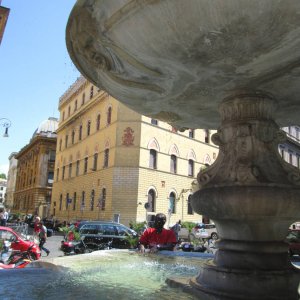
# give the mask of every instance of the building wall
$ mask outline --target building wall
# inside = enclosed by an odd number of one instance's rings
[[[12,208],[13,206],[13,199],[15,190],[17,171],[17,160],[15,159],[16,151],[9,156],[9,166],[7,182],[7,187],[6,194],[7,194],[5,206],[8,208]]]
[[[14,195],[13,212],[17,212],[23,214],[38,214],[42,217],[48,217],[49,213],[53,181],[49,176],[54,173],[55,155],[54,155],[56,147],[56,137],[46,137],[37,135],[31,139],[30,143],[20,150],[16,156],[18,163],[17,167],[16,186]]]
[[[57,132],[57,141],[55,175],[53,187],[51,210],[57,219],[62,220],[88,219],[117,220],[126,225],[131,221],[144,221],[148,215],[160,212],[168,213],[170,192],[174,192],[176,196],[176,213],[172,214],[169,222],[173,223],[179,219],[186,221],[200,221],[203,216],[187,213],[187,198],[192,192],[192,184],[195,180],[198,172],[204,165],[213,163],[218,153],[218,148],[211,144],[206,130],[194,130],[194,138],[189,138],[189,131],[183,132],[178,132],[168,124],[158,121],[158,125],[151,124],[152,119],[138,114],[117,101],[106,93],[98,89],[81,77],[70,88],[60,99],[59,106],[61,118]],[[158,145],[159,149],[157,153],[157,170],[149,169],[149,155],[153,139]],[[157,192],[155,211],[150,211],[144,206],[148,201],[148,193],[151,188]],[[177,150],[177,163],[178,167],[176,175],[170,172],[170,154]],[[193,159],[195,164],[193,177],[188,175],[188,159]],[[104,166],[105,150],[109,150],[109,157],[108,166]],[[97,168],[93,168],[94,153],[98,153],[98,161]],[[84,159],[88,157],[88,168],[84,174]],[[101,116],[100,129],[96,127],[98,114]],[[102,207],[103,201],[103,190],[106,190],[105,208]],[[81,206],[82,198],[82,192],[85,192],[85,206]],[[76,161],[80,162],[79,174],[76,175]],[[91,201],[94,189],[94,210],[91,209]],[[82,139],[78,140],[80,127],[82,126]],[[91,122],[89,136],[87,133],[88,121]],[[72,164],[71,178],[69,177],[68,168]],[[111,112],[111,121],[108,125],[109,109]],[[65,167],[65,176],[62,180],[62,171]],[[73,130],[75,138],[73,143],[71,138]],[[76,205],[74,206],[74,193],[76,193]],[[68,142],[66,146],[66,135]]]
[[[278,148],[280,154],[285,161],[291,164],[299,169],[300,167],[300,128],[297,126],[292,126],[288,127],[285,127],[281,128],[286,134],[287,135],[287,139],[284,143],[279,145]]]
[[[4,207],[5,206],[6,194],[7,184],[7,180],[5,179],[1,179],[0,177],[0,207]]]

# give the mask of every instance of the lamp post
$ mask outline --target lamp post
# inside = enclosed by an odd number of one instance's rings
[[[0,126],[3,126],[5,128],[5,132],[3,136],[4,137],[9,137],[8,133],[8,129],[11,125],[11,121],[9,119],[5,118],[0,118]]]

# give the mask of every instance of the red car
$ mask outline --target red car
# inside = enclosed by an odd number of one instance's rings
[[[288,234],[287,237],[287,241],[289,244],[289,252],[291,256],[295,255],[296,254],[300,255],[300,229],[291,229]]]
[[[26,251],[29,247],[33,245],[31,252],[33,257],[32,258],[36,260],[40,258],[41,257],[41,253],[40,249],[34,242],[25,240],[17,233],[15,231],[8,227],[4,227],[0,226],[0,239],[5,240],[7,240],[11,242],[11,248],[14,250]]]

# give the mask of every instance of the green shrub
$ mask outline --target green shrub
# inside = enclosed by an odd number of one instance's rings
[[[192,230],[196,225],[196,223],[192,222],[185,221],[187,222],[182,222],[181,224],[182,228],[187,228],[189,232],[190,234]]]
[[[69,227],[67,226],[63,227],[59,227],[58,230],[61,232],[63,232],[65,237],[67,236],[70,231],[72,231],[74,235],[74,238],[76,241],[80,240],[80,235],[78,231],[77,232],[74,226]]]
[[[138,236],[134,236],[128,235],[129,236],[125,236],[127,237],[125,238],[128,243],[129,243],[131,249],[132,248],[136,248],[138,244],[139,239]]]
[[[132,229],[139,234],[144,231],[144,228],[146,224],[144,223],[146,222],[135,222],[131,221],[129,224]]]

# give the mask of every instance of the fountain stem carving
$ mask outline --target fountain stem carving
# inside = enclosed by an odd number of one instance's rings
[[[222,123],[218,131],[213,137],[213,142],[220,147],[219,156],[214,164],[199,173],[198,178],[200,189],[193,197],[193,206],[195,211],[211,218],[216,224],[220,237],[216,244],[218,249],[213,262],[202,269],[194,285],[200,289],[209,290],[220,295],[224,294],[223,286],[225,281],[240,282],[240,285],[226,282],[226,295],[241,294],[240,299],[250,299],[257,297],[264,300],[265,290],[269,289],[278,298],[295,299],[300,276],[290,263],[287,244],[284,242],[289,226],[299,218],[300,204],[300,191],[299,170],[283,161],[278,152],[278,144],[284,141],[285,135],[273,120],[273,114],[276,108],[276,101],[267,95],[256,93],[244,93],[225,99],[219,107]],[[286,285],[282,284],[282,277],[287,278]],[[289,291],[288,298],[285,291]]]

